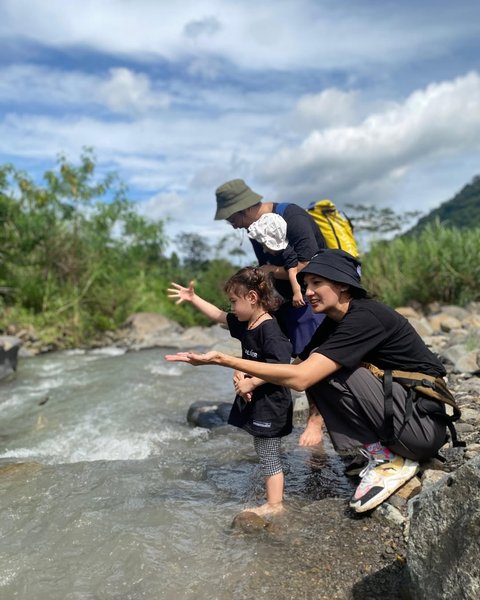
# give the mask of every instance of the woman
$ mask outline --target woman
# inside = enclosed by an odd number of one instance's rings
[[[445,376],[445,369],[405,318],[389,307],[369,297],[360,284],[360,262],[344,251],[328,249],[318,253],[298,276],[306,289],[306,296],[315,313],[322,313],[326,316],[295,364],[280,365],[253,363],[217,352],[199,354],[190,352],[167,356],[167,360],[188,362],[194,365],[214,364],[237,369],[270,382],[306,391],[311,405],[307,426],[300,438],[300,444],[306,446],[315,445],[321,441],[323,420],[337,452],[344,452],[359,448],[368,460],[350,505],[357,513],[373,509],[416,474],[421,460],[434,456],[446,440],[446,423],[441,418],[445,411],[443,404],[424,398],[411,403],[411,393],[394,380],[387,391],[382,380],[365,365],[372,364],[388,373],[392,369],[423,374],[433,380]],[[385,422],[385,391],[391,400],[392,424]],[[386,435],[386,425],[394,428]],[[441,416],[432,414],[432,409]]]

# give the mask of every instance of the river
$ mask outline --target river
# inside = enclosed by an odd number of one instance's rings
[[[194,599],[223,600],[255,598],[347,598],[342,584],[327,586],[332,577],[345,578],[341,570],[333,573],[324,551],[345,548],[355,552],[356,535],[366,535],[362,522],[345,516],[346,501],[354,487],[343,475],[343,464],[328,445],[315,451],[298,447],[299,424],[285,442],[285,455],[289,470],[286,479],[286,515],[272,528],[254,534],[230,527],[234,516],[245,507],[262,502],[263,487],[250,436],[230,427],[210,430],[190,426],[185,418],[189,407],[194,400],[227,401],[232,399],[231,371],[217,367],[194,368],[189,365],[167,363],[162,359],[168,348],[125,353],[117,348],[53,353],[20,360],[16,379],[0,384],[0,563],[0,599],[5,600],[81,600]]]

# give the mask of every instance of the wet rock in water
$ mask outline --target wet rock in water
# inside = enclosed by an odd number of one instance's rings
[[[262,531],[268,527],[270,523],[255,513],[250,511],[242,511],[235,516],[232,522],[232,528],[241,530],[247,533],[253,533],[257,532]]]
[[[222,402],[218,403],[214,403],[206,401],[196,401],[190,405],[187,415],[187,421],[196,426],[210,429],[226,425],[231,408],[231,403]]]
[[[18,337],[10,336],[0,336],[0,380],[9,378],[14,375],[17,367],[17,357],[21,345],[21,341]]]

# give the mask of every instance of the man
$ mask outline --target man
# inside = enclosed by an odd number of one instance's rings
[[[284,258],[280,255],[273,255],[265,252],[261,244],[251,238],[252,245],[259,264],[265,272],[272,274],[277,291],[285,301],[275,315],[280,325],[292,342],[294,356],[301,352],[324,317],[314,314],[309,304],[296,309],[292,305],[293,292],[288,279],[288,273],[284,266]],[[276,213],[277,204],[272,202],[262,202],[262,196],[253,191],[242,179],[235,179],[222,184],[216,191],[217,208],[214,220],[227,220],[235,229],[242,228],[247,229],[265,213]],[[287,224],[287,238],[298,259],[298,271],[302,270],[319,250],[326,247],[325,241],[316,223],[306,210],[296,204],[288,204],[282,215]]]

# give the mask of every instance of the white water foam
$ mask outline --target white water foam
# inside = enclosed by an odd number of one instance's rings
[[[99,348],[89,351],[89,355],[112,356],[117,356],[122,355],[126,353],[126,348],[121,348],[114,346],[109,347],[105,347]]]
[[[25,394],[13,394],[4,401],[0,401],[0,407],[3,414],[3,419],[6,416],[4,412],[5,410],[14,409],[21,407],[26,404],[32,401],[28,398],[25,398]]]
[[[160,375],[176,377],[183,375],[183,369],[178,365],[168,365],[156,364],[154,365],[149,365],[145,367],[147,371],[155,375]]]
[[[194,430],[167,426],[160,432],[130,432],[126,431],[114,433],[101,431],[87,420],[68,431],[64,431],[32,447],[24,447],[7,450],[0,454],[0,458],[14,458],[36,460],[49,464],[60,464],[81,462],[127,460],[140,460],[163,454],[165,443],[171,440],[186,440],[199,437],[199,433]]]
[[[1,573],[0,574],[0,587],[4,587],[10,584],[14,581],[18,574],[19,570],[9,569],[7,569],[3,568]]]
[[[59,388],[65,384],[65,378],[55,378],[51,377],[44,380],[37,380],[34,384],[30,385],[23,385],[21,389],[25,392],[30,393],[44,392],[53,389]]]

